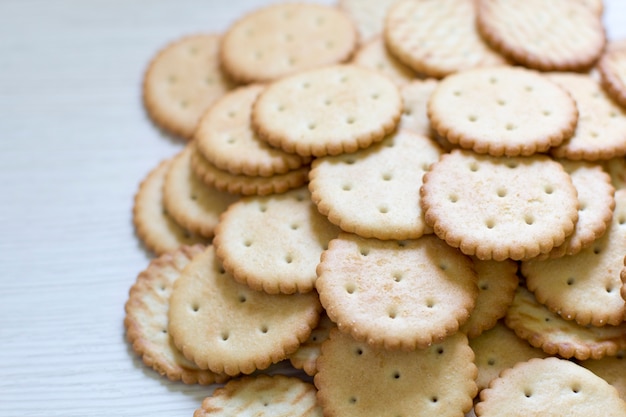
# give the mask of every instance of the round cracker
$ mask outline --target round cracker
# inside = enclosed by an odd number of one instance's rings
[[[317,326],[312,332],[308,340],[301,345],[296,352],[290,355],[289,360],[292,366],[297,369],[302,369],[308,376],[314,376],[317,372],[317,360],[320,355],[321,347],[324,341],[328,339],[331,329],[335,327],[335,325],[325,313],[323,313]]]
[[[364,43],[381,34],[383,30],[384,19],[390,7],[399,0],[338,0],[338,5],[354,22],[358,30],[360,41]]]
[[[323,5],[300,3],[296,4],[282,3],[261,8],[242,17],[228,28],[223,36],[220,48],[220,56],[224,70],[234,79],[241,83],[261,82],[273,80],[305,70],[345,62],[350,58],[357,44],[357,33],[353,23],[345,14],[335,7]]]
[[[234,376],[240,373],[248,374],[268,367],[272,364],[285,359],[307,339],[318,321],[321,307],[315,294],[271,295],[253,290],[246,286],[238,283],[223,268],[216,256],[213,247],[209,246],[205,252],[194,258],[177,280],[170,298],[169,321],[169,331],[176,345],[186,357],[196,363],[200,368]]]
[[[618,45],[613,47],[609,47],[600,60],[597,67],[601,77],[601,84],[607,94],[623,107],[626,107],[626,47],[623,42]]]
[[[616,388],[621,398],[626,401],[626,363],[624,351],[620,351],[616,356],[608,357],[604,357],[600,359],[591,359],[577,362],[582,366],[591,371],[603,379]]]
[[[376,239],[365,239],[349,233],[341,233],[337,239],[332,240],[321,258],[316,285],[320,300],[328,315],[341,331],[351,335],[355,339],[380,348],[409,350],[422,349],[439,342],[458,331],[459,327],[467,320],[477,298],[476,274],[470,259],[432,235],[409,241],[384,241]]]
[[[371,69],[380,73],[386,76],[399,86],[402,87],[417,77],[416,73],[396,59],[388,50],[381,36],[377,36],[360,46],[351,62],[356,65]]]
[[[157,53],[150,63],[143,80],[143,101],[148,114],[156,124],[169,132],[186,139],[191,139],[201,115],[219,97],[232,88],[232,84],[221,71],[218,53],[220,37],[214,34],[203,34],[185,37],[169,44]]]
[[[432,94],[438,85],[438,81],[434,79],[428,79],[424,80],[415,80],[408,84],[401,87],[401,93],[404,105],[404,109],[398,129],[402,129],[409,130],[428,137],[433,137],[435,132],[432,129],[427,112],[427,104]]]
[[[266,141],[272,146],[281,148],[287,152],[307,156],[335,155],[358,150],[381,140],[389,133],[395,130],[402,112],[402,99],[396,85],[386,77],[371,70],[354,65],[339,65],[303,72],[274,82],[260,94],[253,108],[252,121],[254,129],[261,139]]]

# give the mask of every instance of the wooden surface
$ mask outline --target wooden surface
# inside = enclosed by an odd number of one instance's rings
[[[170,383],[143,365],[126,343],[122,321],[128,290],[150,258],[135,236],[131,222],[132,199],[140,181],[151,168],[183,147],[181,142],[161,134],[146,117],[140,102],[140,82],[147,62],[161,45],[183,35],[199,32],[221,32],[238,16],[269,0],[0,0],[0,253],[0,416],[191,416],[211,388]],[[626,3],[622,0],[606,1],[606,19],[610,38],[626,37]]]

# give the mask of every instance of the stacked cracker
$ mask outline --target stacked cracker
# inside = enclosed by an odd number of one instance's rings
[[[624,378],[610,370],[626,347],[626,268],[626,202],[625,179],[626,129],[624,46],[617,43],[605,48],[601,1],[399,0],[386,2],[340,2],[338,8],[309,4],[280,4],[254,11],[238,20],[222,35],[199,35],[174,42],[156,56],[145,75],[144,96],[147,110],[159,126],[190,141],[182,152],[155,168],[140,186],[135,202],[134,219],[138,237],[158,256],[139,276],[126,305],[128,337],[146,364],[173,380],[202,384],[227,383],[204,401],[195,416],[266,412],[270,415],[464,415],[475,405],[476,415],[557,415],[565,407],[571,415],[626,415]],[[299,378],[262,375],[271,364],[287,361],[314,379],[314,385]]]

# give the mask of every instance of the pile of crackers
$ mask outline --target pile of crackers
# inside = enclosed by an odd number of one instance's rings
[[[132,216],[137,236],[155,256],[130,289],[125,320],[128,340],[146,365],[172,380],[216,386],[193,416],[254,415],[281,416],[464,416],[529,415],[626,416],[626,285],[626,43],[606,40],[602,0],[340,0],[333,6],[310,3],[278,3],[244,14],[223,33],[190,35],[164,46],[148,65],[143,84],[144,107],[156,126],[186,143],[183,150],[155,167],[138,187]],[[268,373],[274,364],[287,364],[294,372]]]

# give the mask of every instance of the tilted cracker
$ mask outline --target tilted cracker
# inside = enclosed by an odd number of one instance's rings
[[[582,366],[594,373],[616,388],[622,400],[626,401],[626,363],[624,351],[620,351],[616,356],[609,357],[605,357],[596,360],[590,359],[577,362]]]
[[[323,343],[314,382],[318,390],[318,399],[326,417],[350,416],[377,417],[384,415],[420,417],[424,416],[461,417],[472,408],[472,400],[478,391],[475,382],[477,369],[473,361],[474,355],[464,334],[458,333],[441,342],[422,349],[408,351],[391,351],[374,348],[363,342],[358,342],[334,328],[328,340]]]
[[[230,173],[230,172],[219,169],[209,162],[204,157],[195,147],[191,155],[191,165],[194,172],[205,184],[218,190],[225,192],[247,196],[248,195],[267,195],[275,193],[282,193],[294,188],[304,185],[308,179],[309,167],[305,166],[289,171],[284,174],[278,174],[266,177],[262,176],[236,175]]]
[[[566,320],[538,302],[532,293],[520,285],[516,291],[516,295],[505,317],[505,322],[508,327],[515,331],[518,337],[528,341],[532,346],[539,348],[551,355],[558,355],[565,358],[575,358],[581,360],[585,360],[590,358],[597,359],[607,356],[616,355],[619,350],[626,348],[626,324],[622,323],[618,326],[607,325],[602,327],[588,326],[582,326],[571,320]]]
[[[127,338],[131,344],[133,349],[142,359],[145,364],[173,381],[182,381],[188,384],[200,383],[204,385],[223,382],[229,378],[225,375],[219,375],[207,370],[201,370],[192,362],[185,358],[174,345],[167,330],[168,326],[167,316],[169,305],[169,299],[174,283],[184,268],[191,260],[195,256],[203,252],[205,248],[202,244],[193,246],[182,246],[174,252],[165,253],[151,261],[146,269],[141,272],[129,292],[129,296],[125,305],[126,315],[124,321]]]
[[[237,281],[254,289],[272,294],[284,293],[288,294],[310,292],[315,288],[316,270],[321,254],[327,247],[329,240],[337,236],[339,230],[318,212],[305,186],[285,193],[259,197],[247,197],[232,205],[225,211],[217,228],[214,243],[217,255],[224,267]]]
[[[323,313],[320,318],[318,325],[312,332],[308,340],[301,345],[298,350],[289,356],[289,360],[292,366],[297,369],[302,369],[308,376],[314,376],[317,372],[317,360],[320,354],[321,346],[324,341],[328,339],[331,329],[337,326],[328,318],[327,314]]]
[[[339,330],[358,340],[380,348],[410,350],[423,349],[454,334],[467,319],[474,306],[478,291],[476,284],[477,277],[470,259],[433,236],[425,236],[415,240],[401,241],[365,239],[353,234],[341,233],[338,238],[331,241],[328,249],[322,254],[316,286],[322,304],[331,320],[337,324]]]
[[[502,373],[500,377],[493,381],[488,389],[481,391],[480,400],[475,407],[476,417],[515,416],[537,416],[554,417],[566,415],[574,417],[616,417],[626,415],[626,402],[620,399],[616,389],[590,371],[570,361],[553,357],[547,358],[536,358],[520,363]]]
[[[567,91],[537,72],[517,67],[496,67],[475,69],[452,75],[441,81],[431,96],[428,105],[428,115],[434,129],[452,143],[479,153],[487,153],[493,156],[526,156],[545,151],[560,144],[574,134],[578,119],[578,110],[575,102]]]
[[[604,89],[617,103],[626,108],[626,45],[623,43],[612,47],[610,45],[606,52],[602,56],[597,67],[601,77],[601,84]]]
[[[207,244],[209,239],[192,234],[173,220],[166,211],[163,204],[163,187],[168,169],[172,163],[172,159],[163,160],[157,167],[152,169],[142,181],[135,195],[132,216],[133,223],[136,234],[148,249],[158,255],[175,250],[182,245]]]
[[[615,208],[611,223],[605,234],[576,255],[546,260],[531,260],[521,263],[521,273],[525,278],[528,289],[534,293],[540,303],[544,304],[552,311],[556,312],[567,320],[574,320],[582,326],[590,324],[595,326],[618,325],[623,322],[626,315],[626,303],[620,293],[621,285],[620,274],[626,249],[626,190],[620,190],[615,193]]]
[[[168,169],[163,186],[163,203],[167,212],[177,223],[194,234],[209,238],[213,237],[215,228],[219,220],[219,216],[226,210],[229,205],[237,200],[238,196],[220,191],[203,183],[195,174],[191,167],[191,154],[193,150],[192,145],[187,145],[185,149],[174,157]]]
[[[220,99],[203,115],[194,136],[198,151],[215,167],[235,175],[262,176],[271,176],[277,174],[283,174],[301,167],[310,161],[295,154],[288,154],[278,149],[270,147],[266,142],[260,140],[252,130],[250,118],[253,103],[265,87],[257,84],[238,88],[226,94]]]
[[[543,358],[548,356],[545,352],[532,346],[526,341],[518,337],[512,330],[505,326],[502,322],[498,322],[495,326],[484,332],[479,336],[468,341],[475,354],[475,360],[478,370],[477,384],[479,392],[488,387],[491,381],[498,377],[503,370],[513,367],[516,363],[526,361],[532,358]]]
[[[360,40],[363,44],[382,33],[385,17],[390,7],[399,0],[338,0],[338,6],[355,22],[359,35]]]
[[[574,233],[566,238],[565,242],[546,254],[538,257],[536,259],[555,258],[568,255],[574,255],[592,244],[605,233],[611,222],[615,205],[614,194],[615,190],[611,183],[610,176],[598,165],[588,162],[580,161],[558,160],[570,176],[577,191],[579,204],[579,214]]]
[[[594,78],[585,74],[563,73],[549,74],[550,79],[569,91],[575,100],[579,113],[579,117],[575,132],[567,141],[549,151],[556,157],[577,160],[582,159],[592,161],[605,160],[626,155],[626,110],[613,101]]]
[[[473,264],[477,274],[477,283],[479,291],[476,301],[476,304],[470,315],[469,319],[461,326],[460,331],[465,332],[470,339],[477,337],[483,332],[495,326],[498,320],[504,317],[513,299],[519,280],[517,273],[517,263],[510,260],[500,261],[482,261],[476,258],[472,258]]]
[[[402,100],[397,86],[386,77],[371,70],[354,65],[338,65],[304,72],[282,79],[271,84],[259,96],[254,106],[252,117],[253,128],[262,140],[289,153],[296,153],[303,156],[314,156],[335,155],[358,150],[379,141],[396,129],[402,112]]]
[[[452,246],[460,248],[463,253],[473,255],[482,260],[528,259],[549,251],[561,244],[574,230],[574,226],[578,218],[578,204],[577,193],[569,175],[563,169],[562,165],[545,156],[498,158],[462,150],[454,150],[440,158],[424,176],[420,200],[425,213],[426,223],[433,228],[435,234]]]
[[[214,34],[203,34],[184,37],[165,46],[152,60],[144,76],[143,85],[143,100],[146,110],[155,123],[167,131],[187,139],[191,139],[201,115],[215,100],[232,88],[232,82],[221,72],[218,52],[220,37]]]
[[[581,1],[561,0],[552,0],[548,2],[541,0],[508,1],[494,0],[477,0],[477,27],[485,40],[495,49],[512,60],[525,66],[543,71],[585,71],[592,67],[601,55],[606,41],[604,28],[600,17]]]
[[[248,376],[235,380],[231,380],[222,387],[217,388],[212,395],[204,399],[200,408],[194,412],[193,417],[223,417],[228,416],[251,417],[322,417],[321,407],[317,404],[315,387],[311,383],[305,382],[295,377],[290,377],[283,375],[265,375],[261,374],[256,376]]]
[[[422,177],[438,159],[442,152],[438,145],[429,138],[407,131],[399,130],[382,141],[366,149],[352,153],[317,158],[313,163],[309,178],[309,188],[312,194],[312,198],[319,211],[343,230],[365,237],[373,237],[381,239],[415,239],[432,231],[425,223],[419,200],[419,189],[422,183]]]
[[[398,129],[403,129],[410,130],[416,133],[429,137],[433,137],[433,132],[427,112],[427,103],[438,84],[438,81],[434,79],[426,79],[424,80],[415,80],[408,84],[401,87],[401,93],[404,105],[404,109]]]
[[[249,374],[257,370],[265,369],[274,363],[284,360],[306,340],[318,322],[321,308],[316,294],[271,295],[257,291],[236,282],[224,269],[215,255],[213,246],[209,246],[206,251],[192,260],[175,283],[170,302],[168,329],[176,345],[186,357],[196,363],[200,368],[230,375]]]
[[[402,0],[393,5],[386,16],[384,32],[387,47],[399,60],[417,72],[432,77],[441,78],[454,73],[476,67],[504,65],[506,60],[486,44],[479,35],[475,27],[475,18],[476,14],[474,0]]]
[[[354,25],[347,15],[335,7],[309,3],[278,3],[254,11],[245,15],[229,27],[223,35],[220,47],[220,56],[224,70],[234,79],[241,83],[270,81],[305,70],[345,62],[350,58],[357,44],[357,33]]]
[[[396,83],[400,87],[408,83],[419,76],[414,71],[396,59],[388,50],[381,36],[377,36],[360,46],[351,62],[356,65],[362,66],[376,71],[386,76]]]

